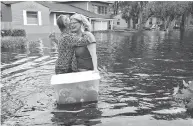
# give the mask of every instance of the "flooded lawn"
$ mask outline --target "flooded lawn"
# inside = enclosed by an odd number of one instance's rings
[[[24,50],[14,52],[3,51],[1,54],[1,80],[2,84],[1,93],[1,116],[2,120],[1,123],[5,126],[31,126],[38,125],[43,126],[84,125],[89,126],[93,125],[104,126],[167,126],[193,126],[192,114],[187,113],[183,105],[176,102],[172,96],[173,92],[173,88],[184,80],[187,81],[193,80],[193,32],[187,32],[184,40],[180,42],[178,30],[168,34],[164,32],[147,31],[138,33],[126,32],[115,32],[95,33],[97,41],[97,48],[99,67],[101,78],[98,103],[82,104],[76,105],[64,106],[60,109],[56,108],[56,104],[53,89],[50,85],[50,81],[51,77],[54,73],[54,66],[57,56],[52,54],[49,50],[50,46],[44,34],[44,41],[43,45],[48,48],[44,48],[44,55],[40,56],[38,55],[28,56]]]

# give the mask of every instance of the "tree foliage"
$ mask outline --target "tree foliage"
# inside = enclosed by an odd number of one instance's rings
[[[169,17],[171,21],[172,20],[178,18],[184,14],[186,13],[188,14],[192,13],[191,10],[192,9],[190,5],[191,5],[192,2],[188,1],[152,1],[154,2],[149,2],[146,7],[146,15],[149,16],[153,16],[164,19],[168,17]]]
[[[139,20],[138,19],[139,14],[142,12],[147,2],[143,1],[122,1],[120,2],[119,3],[120,9],[122,13],[124,19],[129,20],[130,18],[134,20],[135,21]]]
[[[123,20],[124,19],[127,20],[133,19],[134,23],[139,23],[139,18],[142,18],[143,16],[143,20],[147,20],[149,17],[153,16],[159,18],[168,23],[174,20],[175,19],[182,19],[181,22],[183,22],[182,25],[186,19],[189,15],[193,15],[193,2],[191,1],[149,1],[151,2],[143,1],[120,1],[118,2],[114,2],[117,4],[115,4],[117,8],[116,9],[121,11]],[[182,18],[184,15],[184,19]]]

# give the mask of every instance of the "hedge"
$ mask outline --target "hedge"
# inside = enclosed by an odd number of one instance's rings
[[[43,44],[42,40],[36,40],[34,41],[29,41],[28,46],[30,54],[31,53],[42,53],[43,51]]]
[[[1,35],[2,37],[9,36],[19,36],[26,37],[26,33],[25,30],[21,29],[2,29],[1,31]]]
[[[25,48],[26,50],[27,46],[27,41],[26,37],[17,37],[19,36],[15,37],[8,36],[6,37],[2,37],[1,40],[1,48]]]

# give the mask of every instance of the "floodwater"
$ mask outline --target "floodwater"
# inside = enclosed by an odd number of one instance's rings
[[[172,97],[173,91],[173,87],[185,81],[193,80],[193,32],[190,31],[185,34],[184,40],[180,40],[179,35],[179,31],[174,31],[170,33],[151,31],[143,32],[111,32],[95,33],[97,41],[97,48],[99,67],[101,77],[98,103],[94,103],[65,106],[61,109],[56,108],[54,93],[53,89],[50,85],[50,79],[54,72],[54,64],[57,57],[53,50],[50,51],[49,41],[43,41],[43,55],[35,54],[30,55],[26,52],[22,50],[2,50],[1,57],[1,80],[2,84],[1,93],[1,102],[2,106],[1,111],[2,123],[6,126],[32,126],[36,125],[45,126],[57,126],[70,125],[89,126],[93,125],[100,126],[164,126],[193,126],[193,120],[191,116],[186,110],[183,105],[176,102]],[[38,39],[41,37],[36,35]]]

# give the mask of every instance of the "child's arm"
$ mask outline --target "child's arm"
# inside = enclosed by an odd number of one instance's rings
[[[86,45],[90,44],[89,38],[87,36],[85,37],[69,36],[69,38],[71,41],[69,44],[72,46],[76,47],[77,46],[88,46]]]
[[[51,41],[52,42],[56,43],[58,46],[58,39],[56,39],[55,33],[51,33],[49,36],[49,37]]]

